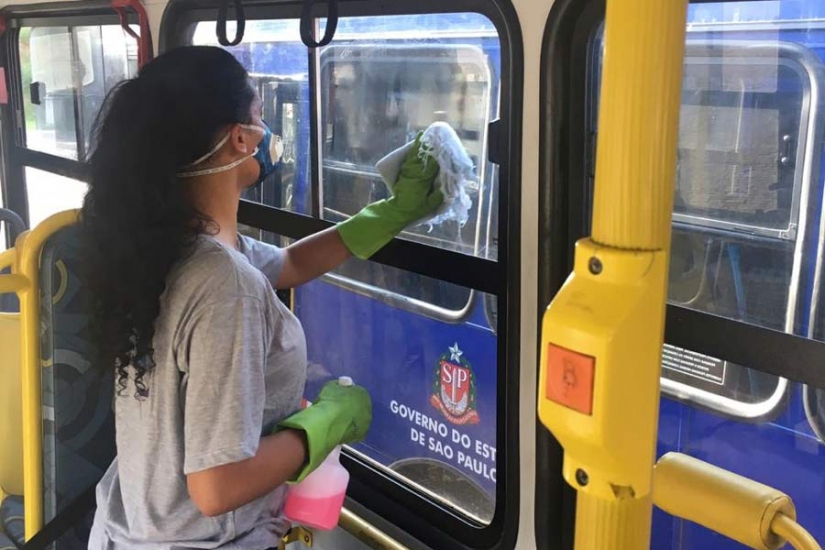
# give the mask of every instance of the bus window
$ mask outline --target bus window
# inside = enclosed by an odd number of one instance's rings
[[[297,20],[248,21],[243,43],[228,49],[248,69],[264,103],[264,117],[283,142],[286,159],[278,176],[246,194],[246,199],[338,223],[369,203],[389,196],[373,165],[384,155],[408,141],[435,120],[445,120],[454,127],[477,166],[478,183],[469,191],[474,205],[463,228],[451,221],[437,227],[418,227],[402,234],[401,238],[454,252],[459,266],[469,255],[497,261],[498,168],[487,161],[487,127],[498,116],[502,45],[490,19],[477,13],[391,16],[341,17],[333,43],[312,53],[319,78],[310,80],[307,49],[300,40]],[[294,290],[291,302],[307,333],[309,365],[308,398],[330,377],[348,375],[368,387],[374,402],[374,424],[367,440],[350,450],[365,462],[392,474],[416,493],[441,506],[446,506],[478,525],[489,525],[496,509],[498,403],[497,298],[472,289],[378,263],[353,259],[330,275]],[[215,44],[215,22],[198,22],[193,35],[194,44]],[[280,239],[269,232],[248,228],[248,233],[273,243]],[[317,143],[310,142],[310,119],[318,121]],[[312,104],[319,110],[310,118]]]
[[[801,254],[811,246],[806,235],[810,206],[802,203],[811,197],[819,175],[812,172],[816,162],[806,151],[816,146],[818,99],[812,92],[820,87],[822,63],[810,52],[798,45],[764,38],[747,41],[723,39],[727,35],[689,31],[685,56],[670,272],[669,303],[781,331],[805,335],[810,300],[800,293],[808,267]],[[738,417],[761,419],[775,411],[784,399],[788,381],[740,365],[668,345],[663,354],[663,391]],[[601,46],[596,48],[593,67],[600,67]],[[594,111],[599,90],[594,86]]]
[[[404,233],[403,237],[450,250],[496,260],[498,187],[496,166],[486,161],[487,124],[498,115],[500,48],[496,31],[490,20],[479,14],[431,15],[341,18],[334,42],[320,51],[320,182],[311,182],[309,94],[309,66],[305,47],[299,40],[298,20],[249,21],[243,44],[228,49],[248,68],[264,101],[264,116],[284,143],[283,167],[258,188],[246,192],[245,199],[302,213],[317,214],[330,221],[341,221],[369,203],[389,196],[373,165],[385,154],[404,143],[434,120],[446,120],[454,127],[477,166],[478,184],[470,190],[473,205],[468,222],[461,228],[453,221],[437,227],[420,226]],[[350,262],[338,270],[331,280],[391,300],[430,316],[456,320],[472,306],[471,291],[374,264]],[[192,43],[216,45],[213,22],[197,24]]]
[[[245,192],[243,198],[274,207],[306,214],[312,214],[311,193],[309,63],[306,48],[299,38],[299,22],[295,20],[266,20],[262,21],[248,21],[243,41],[239,46],[227,48],[247,69],[263,103],[263,117],[283,147],[279,168],[258,187]],[[196,26],[192,42],[196,45],[217,45],[214,22],[203,22]]]
[[[375,171],[374,164],[392,147],[400,146],[434,120],[444,120],[454,127],[476,165],[478,185],[469,190],[473,204],[468,222],[462,227],[451,221],[436,227],[418,226],[404,233],[405,238],[463,253],[496,259],[496,249],[490,245],[491,234],[498,229],[491,224],[497,204],[497,180],[494,166],[486,161],[487,125],[498,113],[498,80],[496,67],[500,64],[496,48],[482,47],[485,42],[497,42],[496,32],[490,21],[481,15],[462,14],[453,30],[462,30],[462,39],[448,38],[442,32],[450,17],[414,16],[351,18],[343,20],[332,44],[323,49],[320,57],[322,186],[319,195],[322,218],[340,222],[370,202],[389,197],[388,190]],[[471,293],[441,282],[433,289],[421,278],[410,274],[400,278],[383,266],[371,266],[362,270],[349,263],[338,273],[355,281],[387,290],[422,302],[421,313],[447,318],[456,317],[470,305]],[[416,34],[416,28],[432,28],[431,35]]]
[[[126,35],[119,25],[68,27],[28,27],[21,29],[19,38],[25,131],[24,147],[76,160],[82,160],[88,147],[92,124],[106,94],[116,83],[137,73],[137,51],[134,39]]]
[[[357,287],[329,284],[319,280],[295,291],[295,310],[306,331],[309,361],[307,395],[313,396],[330,377],[349,375],[368,389],[373,401],[373,425],[365,441],[352,449],[370,464],[384,468],[430,499],[452,509],[478,524],[489,525],[496,507],[497,462],[496,457],[497,402],[497,336],[485,326],[482,307],[474,307],[469,322],[451,324],[414,313],[397,301],[376,299],[373,293],[361,293]],[[427,281],[434,289],[438,281]]]
[[[87,190],[87,183],[30,167],[25,167],[25,174],[27,198],[28,202],[30,226],[33,228],[53,214],[70,209],[76,209],[81,207]]]
[[[320,195],[322,217],[337,222],[355,213],[367,203],[389,196],[386,187],[377,175],[373,165],[392,147],[398,147],[436,120],[444,120],[453,126],[476,165],[478,184],[469,190],[473,204],[468,223],[461,227],[451,220],[437,227],[419,226],[405,233],[406,238],[468,254],[490,257],[488,242],[489,201],[496,203],[496,196],[486,197],[494,176],[491,163],[486,162],[487,126],[497,114],[498,83],[495,68],[499,60],[490,58],[496,54],[482,48],[482,41],[497,36],[492,23],[483,16],[464,14],[461,24],[462,39],[442,38],[443,29],[437,28],[430,34],[415,33],[427,22],[423,17],[400,16],[344,19],[332,44],[323,49],[320,58],[322,187]],[[427,17],[434,25],[443,24],[447,18]]]
[[[333,45],[325,49],[321,57],[323,186],[321,196],[324,218],[337,221],[355,213],[367,203],[390,196],[385,186],[372,167],[386,152],[388,142],[398,146],[409,140],[435,120],[444,119],[455,127],[474,159],[483,158],[485,129],[490,117],[490,71],[482,50],[472,47],[419,45],[416,40],[401,40],[399,44]],[[471,191],[475,208],[468,223],[460,228],[452,220],[434,228],[426,226],[410,229],[408,237],[434,245],[471,254],[477,253],[481,235],[479,200],[484,188],[476,185]],[[483,182],[486,165],[481,162],[478,172]]]
[[[423,312],[431,311],[440,318],[459,318],[470,304],[471,290],[449,283],[427,278],[416,274],[370,262],[348,261],[328,278],[340,286],[367,293],[387,302],[395,303],[400,307],[410,307],[419,302],[416,309]]]

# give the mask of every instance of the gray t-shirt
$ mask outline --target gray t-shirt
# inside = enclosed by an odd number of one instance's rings
[[[283,265],[283,250],[242,236],[239,253],[204,235],[192,251],[168,276],[153,343],[156,367],[143,377],[149,392],[144,400],[135,400],[132,379],[125,394],[115,398],[117,456],[97,487],[97,510],[88,549],[171,550],[202,549],[259,550],[277,545],[289,524],[282,515],[285,487],[227,514],[212,518],[202,515],[189,497],[185,475],[255,456],[262,432],[299,409],[306,379],[306,341],[300,322],[279,300],[272,287]]]

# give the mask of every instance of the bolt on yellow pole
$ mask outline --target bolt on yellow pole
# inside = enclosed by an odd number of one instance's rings
[[[592,237],[576,244],[574,271],[548,308],[543,321],[541,370],[538,400],[538,416],[565,448],[563,476],[578,492],[575,550],[642,550],[650,547],[652,469],[655,458],[659,400],[659,383],[667,290],[667,279],[687,5],[687,0],[607,0],[607,8]]]

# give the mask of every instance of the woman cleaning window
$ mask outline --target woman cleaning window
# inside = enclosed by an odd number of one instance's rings
[[[301,480],[318,466],[335,446],[362,440],[372,418],[371,401],[364,388],[327,383],[311,408],[300,410],[306,375],[306,346],[300,321],[278,300],[274,290],[298,286],[329,272],[352,256],[368,258],[407,226],[434,213],[444,200],[435,183],[439,164],[425,161],[417,140],[404,159],[391,199],[370,205],[345,222],[282,249],[247,238],[238,233],[237,212],[242,191],[261,182],[276,167],[270,154],[271,132],[261,117],[262,104],[244,68],[225,50],[209,47],[186,47],[164,54],[144,67],[138,77],[124,82],[109,95],[97,121],[89,163],[91,185],[81,215],[86,263],[84,282],[91,292],[90,329],[99,369],[115,369],[117,456],[98,486],[96,514],[89,546],[92,550],[215,548],[259,550],[276,546],[289,526],[282,512],[287,483]]]

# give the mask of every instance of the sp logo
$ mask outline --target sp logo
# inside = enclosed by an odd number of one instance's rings
[[[454,346],[449,347],[449,353],[442,354],[436,369],[433,384],[433,393],[430,400],[432,406],[442,412],[449,422],[460,425],[478,423],[480,419],[476,407],[476,398],[475,377],[471,366],[456,342]]]

